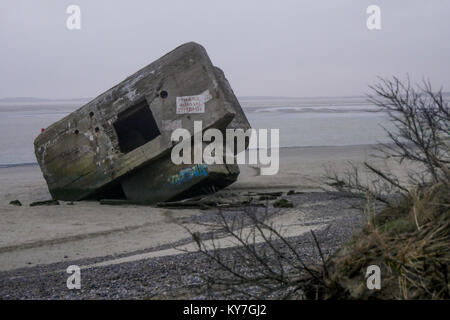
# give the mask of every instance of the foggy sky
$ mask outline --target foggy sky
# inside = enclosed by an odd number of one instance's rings
[[[414,81],[426,76],[435,85],[450,91],[450,1],[400,1],[356,0],[352,1],[248,0],[167,0],[162,1],[36,0],[32,1],[2,0],[0,4],[0,97],[32,96],[46,98],[64,98],[95,97],[136,71],[181,44],[190,41],[198,42],[206,48],[214,64],[223,69],[237,96],[292,96],[296,97],[360,95],[368,92],[367,86],[377,81],[376,76],[395,76],[405,77],[407,72]],[[66,28],[67,6],[75,3],[81,7],[82,30],[71,31]],[[366,27],[366,9],[371,3],[381,7],[381,31],[369,31]]]

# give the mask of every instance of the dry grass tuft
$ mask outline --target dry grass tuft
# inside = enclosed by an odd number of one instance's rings
[[[449,277],[450,247],[450,190],[446,185],[439,183],[413,195],[415,196],[398,206],[386,208],[378,215],[372,216],[372,212],[367,212],[369,219],[369,223],[360,234],[356,235],[353,240],[322,266],[315,268],[316,278],[323,278],[325,282],[319,283],[312,278],[304,282],[310,287],[304,291],[308,299],[367,299],[371,298],[386,299],[450,299]],[[370,265],[378,265],[381,270],[381,290],[367,290],[364,271]]]

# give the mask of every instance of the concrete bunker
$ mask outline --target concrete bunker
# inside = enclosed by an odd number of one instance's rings
[[[191,42],[177,48],[135,73],[64,118],[51,125],[35,139],[35,154],[53,199],[73,201],[86,199],[125,198],[134,203],[149,204],[188,197],[221,189],[234,182],[240,173],[238,165],[222,164],[175,165],[171,160],[170,153],[174,145],[171,139],[172,131],[178,128],[187,129],[192,137],[194,133],[194,121],[202,121],[203,129],[214,128],[221,130],[230,129],[250,129],[249,123],[223,72],[212,64],[204,48],[198,44]],[[196,101],[195,105],[190,106],[188,101]]]

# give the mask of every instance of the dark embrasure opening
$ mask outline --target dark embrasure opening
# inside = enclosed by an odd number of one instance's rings
[[[118,137],[120,151],[123,153],[127,153],[137,148],[154,139],[161,134],[158,128],[155,120],[146,100],[141,102],[129,108],[118,115],[118,120],[113,124]]]

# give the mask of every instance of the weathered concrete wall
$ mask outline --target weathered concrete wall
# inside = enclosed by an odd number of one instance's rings
[[[227,165],[224,158],[224,164],[187,164],[177,165],[173,164],[169,154],[142,168],[138,169],[137,171],[124,176],[120,182],[127,199],[134,203],[149,204],[176,199],[187,195],[190,197],[208,193],[212,191],[221,189],[234,182],[237,178],[239,174],[239,169],[238,165],[234,164]],[[193,158],[193,147],[192,150],[191,148]]]
[[[222,72],[213,66],[204,48],[196,43],[187,43],[177,48],[134,74],[63,119],[53,124],[35,139],[35,153],[52,196],[57,199],[70,200],[79,200],[87,197],[100,188],[110,184],[131,171],[147,165],[153,161],[168,154],[172,146],[170,138],[173,127],[180,126],[187,129],[193,134],[193,124],[197,119],[202,121],[204,130],[212,127],[221,129],[230,126],[246,129],[250,127],[240,106]],[[127,153],[121,152],[114,124],[117,120],[119,114],[142,101],[146,101],[152,113],[161,134],[143,145]],[[192,113],[176,114],[176,98],[182,96],[193,96],[203,94],[208,96],[203,113]]]

